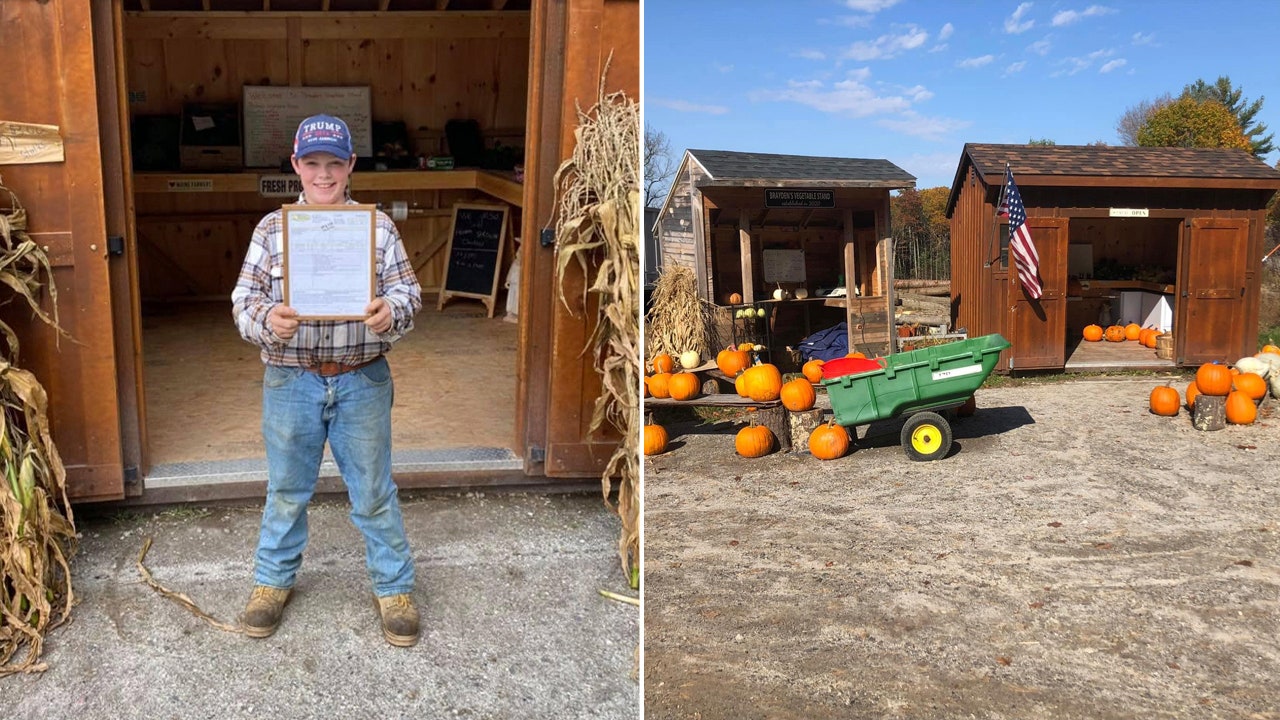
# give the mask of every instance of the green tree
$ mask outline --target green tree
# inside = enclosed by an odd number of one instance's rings
[[[1222,103],[1209,100],[1201,101],[1188,96],[1183,97],[1153,111],[1137,134],[1138,145],[1143,146],[1224,148],[1237,148],[1251,151],[1252,145],[1243,133],[1234,114]]]
[[[1056,142],[1054,140],[1047,138],[1035,139],[1033,138],[1028,140],[1028,145],[1037,146],[1056,146]]]
[[[1274,133],[1267,133],[1267,126],[1254,120],[1261,109],[1265,98],[1261,97],[1251,102],[1242,97],[1242,89],[1233,87],[1228,75],[1219,76],[1215,83],[1211,85],[1200,79],[1184,88],[1183,95],[1199,100],[1212,100],[1221,103],[1234,115],[1245,137],[1249,139],[1252,153],[1260,158],[1276,149],[1273,143]]]

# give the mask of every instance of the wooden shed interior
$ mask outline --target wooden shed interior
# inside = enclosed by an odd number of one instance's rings
[[[502,321],[503,294],[499,292],[497,318],[489,318],[479,302],[457,302],[437,311],[435,296],[442,286],[453,205],[461,202],[509,207],[509,228],[499,275],[500,288],[514,259],[523,192],[514,169],[525,143],[530,47],[530,0],[125,0],[120,13],[122,102],[127,108],[134,164],[131,180],[141,320],[144,458],[149,484],[189,475],[224,476],[260,453],[259,408],[261,365],[256,348],[240,340],[231,319],[229,297],[254,226],[263,215],[292,199],[260,195],[259,176],[281,168],[244,167],[245,157],[173,157],[172,134],[193,114],[244,113],[243,86],[367,87],[375,153],[387,169],[358,166],[352,178],[352,196],[362,202],[404,207],[406,218],[396,221],[423,289],[423,307],[413,332],[390,355],[398,394],[393,420],[397,467],[441,458],[488,462],[493,469],[522,468],[515,436],[518,325]],[[419,171],[417,158],[459,154],[446,137],[446,123],[473,120],[484,149],[470,154],[484,165]]]

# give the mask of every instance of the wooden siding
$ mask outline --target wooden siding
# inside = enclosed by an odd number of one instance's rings
[[[691,184],[689,165],[685,164],[673,182],[673,190],[669,201],[662,212],[658,222],[658,242],[660,249],[661,268],[680,266],[695,270],[695,248],[692,207],[694,191]]]

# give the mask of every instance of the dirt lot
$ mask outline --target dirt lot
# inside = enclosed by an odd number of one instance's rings
[[[1156,376],[1080,379],[979,390],[978,415],[955,422],[956,444],[948,458],[932,463],[909,463],[897,441],[901,421],[877,424],[847,457],[826,463],[796,452],[749,460],[734,455],[730,424],[673,427],[673,450],[645,461],[645,718],[1133,718],[1280,718],[1280,403],[1269,400],[1257,425],[1196,432],[1185,410],[1176,420],[1154,416],[1145,409]]]

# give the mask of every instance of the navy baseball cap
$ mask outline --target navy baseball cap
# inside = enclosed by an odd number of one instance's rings
[[[298,158],[317,152],[329,153],[343,160],[349,159],[353,153],[351,135],[347,124],[340,118],[325,114],[321,114],[306,118],[299,124],[295,137],[293,155]]]

